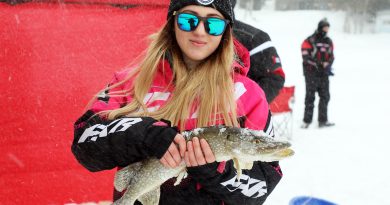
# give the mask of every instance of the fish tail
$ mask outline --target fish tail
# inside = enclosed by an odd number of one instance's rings
[[[119,170],[115,175],[114,184],[115,189],[120,192],[121,192],[127,188],[127,187],[130,183],[132,179],[137,173],[140,169],[142,165],[142,163],[138,162],[140,163],[135,163],[123,168],[124,169]]]

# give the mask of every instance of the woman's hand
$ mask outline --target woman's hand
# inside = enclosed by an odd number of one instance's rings
[[[207,163],[211,163],[215,162],[215,157],[209,145],[205,139],[198,140],[200,139],[196,137],[194,137],[191,141],[187,142],[187,151],[186,151],[184,156],[185,162],[187,167],[192,167],[204,165]]]
[[[170,168],[174,168],[180,164],[182,160],[182,157],[184,157],[184,154],[186,150],[186,142],[184,138],[181,134],[177,134],[166,152],[160,160],[161,163],[166,167]]]

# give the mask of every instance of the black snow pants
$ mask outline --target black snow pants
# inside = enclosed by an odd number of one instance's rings
[[[306,89],[305,103],[304,120],[302,120],[306,123],[310,123],[312,122],[314,106],[315,97],[315,93],[318,92],[320,100],[319,102],[318,111],[318,122],[327,122],[328,120],[327,112],[329,100],[330,100],[329,83],[329,77],[326,75],[322,75],[320,76],[316,75],[312,75],[308,74],[310,75],[305,75]]]

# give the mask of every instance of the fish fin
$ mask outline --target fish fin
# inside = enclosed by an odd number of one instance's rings
[[[125,190],[124,194],[118,199],[114,201],[112,205],[121,205],[134,204],[136,200],[131,200],[133,199],[129,198],[129,192],[130,190],[128,189],[126,190]]]
[[[131,180],[141,168],[142,164],[141,162],[137,162],[139,163],[134,163],[127,166],[116,172],[114,180],[114,186],[117,191],[121,192],[126,189],[126,187],[130,184]]]
[[[237,180],[239,180],[242,174],[242,167],[240,162],[237,158],[233,158],[234,166],[236,168],[237,172]]]
[[[146,193],[139,198],[138,201],[139,201],[143,204],[141,205],[158,205],[159,203],[160,193],[160,189],[159,187],[151,191]]]
[[[175,181],[174,186],[176,186],[181,183],[182,180],[186,178],[188,174],[187,173],[186,171],[181,171],[183,172],[180,172],[176,179],[176,183]]]
[[[245,162],[244,164],[243,162],[241,167],[242,169],[251,170],[253,167],[253,162]]]

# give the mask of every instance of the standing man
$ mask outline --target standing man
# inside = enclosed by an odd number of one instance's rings
[[[279,93],[280,89],[282,89],[284,85],[285,79],[285,75],[281,63],[280,59],[274,46],[273,45],[269,36],[266,32],[249,25],[235,19],[235,24],[233,28],[234,37],[250,52],[250,69],[248,75],[251,79],[255,81],[264,90],[268,103],[272,102]],[[233,8],[235,5],[237,0],[232,0]]]
[[[305,78],[306,87],[305,106],[304,116],[302,128],[308,128],[312,121],[313,115],[315,97],[315,93],[318,92],[320,99],[318,109],[318,117],[319,127],[327,127],[334,126],[334,123],[329,122],[327,114],[330,97],[329,86],[329,75],[333,75],[331,69],[334,59],[333,49],[334,49],[332,41],[327,35],[329,30],[330,25],[326,18],[324,18],[318,23],[318,27],[314,34],[305,39],[301,48],[303,60],[303,70]]]

